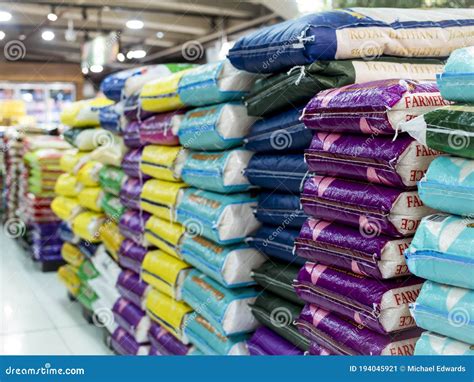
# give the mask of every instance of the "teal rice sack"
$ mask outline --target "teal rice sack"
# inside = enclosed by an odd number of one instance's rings
[[[470,344],[474,344],[474,291],[469,289],[460,288],[437,283],[430,281],[425,281],[416,302],[410,305],[410,311],[415,320],[418,327],[444,335]]]
[[[235,149],[219,152],[190,152],[185,161],[182,171],[181,176],[184,182],[191,186],[211,191],[222,193],[229,193],[246,191],[252,187],[243,172],[248,165],[248,163],[253,154],[249,150]]]
[[[474,348],[472,345],[430,332],[423,332],[416,344],[414,355],[467,355],[474,356]]]
[[[202,272],[228,288],[233,288],[245,286],[254,285],[255,283],[251,276],[251,271],[264,263],[266,259],[260,252],[246,244],[239,244],[224,246],[218,245],[207,239],[201,236],[189,235],[185,235],[180,246],[180,253],[185,261]]]
[[[178,203],[176,210],[177,221],[186,227],[189,233],[193,234],[201,235],[219,244],[231,244],[243,242],[246,237],[258,229],[260,224],[253,215],[253,210],[257,204],[257,199],[249,194],[245,193],[225,195],[193,188],[184,189],[181,199]]]
[[[474,289],[474,229],[472,225],[474,221],[456,216],[441,214],[436,214],[423,218],[409,247],[405,252],[408,267],[411,273],[417,276],[434,281],[465,288]]]
[[[215,150],[223,150],[235,147],[243,144],[244,137],[247,135],[251,125],[256,121],[256,117],[248,117],[245,105],[238,103],[223,103],[221,104],[198,108],[188,111],[184,116],[179,128],[178,133],[179,140],[182,146],[189,149],[210,151]]]
[[[205,355],[248,355],[248,352],[246,342],[249,336],[247,335],[238,335],[227,337],[214,328],[210,323],[201,316],[195,312],[194,312],[187,316],[184,327],[184,333],[186,337],[192,343]]]
[[[250,309],[249,304],[253,304],[259,293],[256,289],[249,287],[234,289],[229,289],[224,287],[210,278],[196,270],[192,270],[186,277],[183,283],[181,291],[183,300],[199,314],[205,318],[211,325],[224,335],[229,336],[244,333],[248,333],[256,329],[258,324]]]
[[[437,157],[430,165],[425,176],[418,184],[418,189],[419,195],[424,204],[430,207],[441,211],[464,216],[472,216],[474,213],[474,160],[455,157]]]
[[[224,60],[199,66],[185,73],[180,80],[178,87],[178,94],[181,100],[185,105],[192,106],[202,106],[241,99],[250,89],[257,75],[241,71],[232,66],[228,60]]]

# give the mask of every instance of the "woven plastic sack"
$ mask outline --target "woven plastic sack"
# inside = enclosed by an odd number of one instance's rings
[[[121,217],[126,211],[126,207],[122,205],[119,198],[113,195],[114,194],[104,193],[104,196],[101,201],[101,207],[103,211],[112,221],[117,222],[119,221]]]
[[[122,327],[117,327],[110,338],[110,345],[114,351],[120,355],[136,356],[143,355],[147,355],[149,351],[149,346],[147,345],[138,343],[136,339]]]
[[[61,123],[67,126],[84,128],[85,127],[94,127],[100,125],[99,114],[100,109],[113,104],[114,102],[105,98],[95,98],[95,99],[76,101],[64,107],[60,115]]]
[[[52,200],[51,204],[51,208],[55,215],[59,217],[62,220],[66,221],[70,221],[75,218],[78,214],[82,212],[83,210],[81,206],[76,198],[72,198],[61,196],[57,196]]]
[[[439,151],[451,154],[456,156],[474,159],[474,132],[471,130],[474,123],[474,106],[468,105],[451,105],[434,110],[400,125],[401,130],[408,133],[414,138],[422,144]]]
[[[177,134],[182,118],[183,113],[179,111],[174,111],[172,112],[156,114],[141,122],[139,127],[140,141],[142,145],[151,144],[171,146],[179,145],[179,140]]]
[[[72,220],[72,229],[75,235],[79,236],[80,238],[93,243],[98,243],[100,240],[100,229],[105,219],[104,215],[96,212],[87,211],[79,214]]]
[[[86,158],[88,154],[83,152],[79,152],[76,150],[72,150],[70,151],[66,151],[62,156],[60,160],[60,169],[65,172],[72,174],[76,174],[79,169],[78,165],[81,165],[81,159]]]
[[[258,198],[258,204],[254,214],[259,221],[265,224],[295,228],[300,228],[306,220],[307,216],[304,212],[300,204],[300,200],[299,195],[295,195],[265,191],[266,192],[260,192]]]
[[[112,220],[107,220],[100,231],[100,238],[103,243],[104,247],[114,260],[118,262],[120,246],[124,239],[124,237],[121,233],[118,224]]]
[[[361,135],[354,135],[331,133],[316,133],[309,148],[305,152],[305,159],[310,171],[320,175],[339,177],[386,185],[397,188],[416,187],[417,183],[423,176],[432,160],[439,156],[439,153],[420,144],[412,138],[406,135],[400,136],[394,141],[390,138],[385,136],[373,137],[369,140]]]
[[[137,178],[128,178],[123,184],[119,196],[120,200],[123,206],[127,208],[137,210],[141,210],[140,203],[140,195],[142,191],[143,185],[143,181]]]
[[[379,185],[363,183],[329,177],[314,176],[306,181],[301,198],[304,211],[310,216],[356,227],[366,234],[371,235],[383,233],[395,237],[409,236],[415,232],[422,217],[429,215],[433,210],[424,205],[416,191],[403,191]]]
[[[234,289],[229,289],[224,287],[212,279],[196,270],[191,270],[182,283],[182,299],[209,322],[218,330],[227,336],[250,332],[256,329],[257,323],[248,305],[254,302],[258,294],[257,290],[251,287],[247,287]]]
[[[368,60],[353,60],[315,61],[308,65],[302,66],[294,66],[288,72],[279,73],[257,80],[252,88],[250,93],[245,99],[249,115],[260,116],[267,116],[280,112],[290,106],[304,105],[316,94],[323,90],[339,87],[355,83],[369,82],[375,78],[382,79],[403,78],[417,80],[435,80],[436,74],[443,71],[443,61],[434,59],[397,58],[393,57],[374,57]]]
[[[187,150],[182,149],[180,146],[171,147],[167,146],[149,145],[144,148],[142,154],[140,165],[141,172],[154,178],[169,181],[176,182],[181,180],[181,171],[188,154]]]
[[[143,149],[139,148],[139,149],[130,150],[129,152],[125,154],[120,167],[122,168],[127,175],[133,178],[139,178],[145,180],[150,178],[149,176],[141,173],[140,169],[140,165],[142,154]]]
[[[102,202],[104,198],[104,193],[100,187],[86,187],[78,194],[78,198],[79,205],[87,209],[98,212],[102,212]]]
[[[474,46],[464,47],[452,52],[445,66],[443,73],[437,75],[437,83],[443,98],[452,101],[463,103],[474,103]]]
[[[87,187],[95,187],[99,186],[99,173],[103,166],[103,164],[97,161],[88,160],[79,170],[76,175],[78,180],[82,184]]]
[[[202,106],[236,100],[240,100],[248,91],[252,85],[256,77],[255,75],[244,71],[239,71],[227,60],[217,62],[205,64],[186,72],[179,82],[178,89],[179,97],[184,104],[188,106]]]
[[[262,264],[265,260],[264,256],[257,251],[245,244],[240,244],[225,246],[218,245],[207,239],[201,236],[193,235],[186,235],[181,242],[179,251],[185,261],[208,276],[215,280],[227,288],[234,288],[255,284],[250,276],[251,270]]]
[[[252,337],[248,340],[247,345],[251,356],[252,355],[286,355],[288,356],[303,355],[302,351],[298,349],[292,344],[274,332],[269,329],[264,327],[260,327],[255,332]]]
[[[90,159],[98,161],[106,165],[110,165],[114,166],[119,167],[125,155],[128,151],[128,148],[125,146],[124,141],[120,136],[113,135],[109,132],[111,139],[100,146],[90,153]]]
[[[121,217],[119,222],[120,232],[127,238],[142,246],[146,247],[150,244],[144,239],[145,225],[150,216],[151,216],[148,212],[136,210],[129,209],[124,212]]]
[[[70,293],[74,296],[78,295],[81,284],[81,281],[77,275],[76,270],[73,266],[69,265],[62,265],[58,270],[58,276],[59,278],[67,288]]]
[[[471,319],[474,315],[474,290],[466,289],[437,283],[427,280],[424,284],[420,293],[415,303],[410,306],[411,313],[415,319],[417,326],[424,329],[438,333],[469,344],[474,344],[474,323]]]
[[[139,273],[136,273],[129,269],[124,269],[120,274],[116,283],[116,287],[122,297],[123,297],[134,304],[142,310],[145,311],[146,309],[146,297],[151,289],[151,287],[140,279]]]
[[[64,134],[64,139],[79,150],[84,151],[91,151],[100,146],[109,142],[113,139],[110,132],[101,128],[73,128],[65,131]]]
[[[338,355],[385,355],[396,356],[401,355],[405,356],[409,355],[413,355],[416,343],[421,333],[420,329],[412,329],[391,334],[381,334],[371,330],[364,326],[346,318],[342,318],[336,314],[327,311],[314,305],[308,304],[303,309],[299,317],[296,321],[296,325],[299,331],[310,340],[315,342],[327,349],[332,353]]]
[[[62,245],[61,250],[61,256],[67,263],[76,268],[77,268],[81,265],[85,258],[81,251],[75,245],[66,242]]]
[[[169,332],[186,344],[188,343],[187,339],[184,335],[184,324],[188,315],[193,311],[188,305],[183,302],[177,301],[166,295],[154,289],[151,289],[146,298],[146,304],[147,312],[150,316],[152,320],[164,327],[166,327]]]
[[[422,285],[422,280],[414,277],[408,279],[402,278],[382,281],[333,267],[311,262],[306,262],[299,272],[297,278],[293,284],[299,297],[306,302],[348,318],[366,327],[379,333],[390,333],[415,327],[415,323],[409,312],[408,305],[416,300]]]
[[[128,121],[136,121],[140,122],[148,118],[154,114],[151,112],[144,111],[141,107],[140,103],[139,92],[138,92],[125,99],[124,108],[124,115]],[[123,127],[124,127],[128,124],[124,124]]]
[[[188,355],[193,348],[191,345],[186,345],[171,334],[162,326],[156,323],[152,323],[152,325],[149,331],[148,337],[152,346],[158,351],[160,355]]]
[[[419,194],[420,198],[426,205],[435,209],[454,214],[468,216],[474,215],[474,160],[452,157],[440,157],[431,163],[425,177],[418,183]]]
[[[474,350],[470,344],[455,340],[454,339],[431,332],[423,332],[416,345],[414,355],[459,355],[474,356]]]
[[[179,200],[176,210],[177,221],[185,226],[189,231],[203,236],[219,244],[229,244],[242,242],[246,236],[254,232],[260,225],[253,215],[252,210],[256,205],[256,198],[247,193],[225,195],[193,188],[188,188],[183,193],[181,200]]]
[[[127,238],[120,243],[120,247],[118,253],[118,261],[121,266],[126,269],[130,269],[136,273],[140,273],[143,260],[145,256],[149,249],[138,244],[132,240]]]
[[[410,246],[405,252],[408,267],[413,274],[436,282],[470,289],[474,289],[474,281],[472,277],[474,270],[474,253],[472,247],[474,240],[474,233],[472,229],[473,220],[459,217],[441,214],[435,214],[427,217],[422,220]]]
[[[66,173],[59,176],[55,184],[54,190],[56,194],[68,197],[77,197],[80,191],[82,190],[83,186],[78,180],[76,176]]]
[[[145,239],[150,243],[165,252],[180,259],[179,246],[181,241],[186,231],[184,227],[180,224],[174,223],[152,216],[147,222],[145,226]]]
[[[122,137],[123,136],[124,143],[128,148],[134,149],[138,148],[142,146],[140,139],[140,128],[141,122],[134,120],[124,124]]]
[[[187,186],[185,183],[171,182],[154,179],[146,181],[143,186],[140,198],[140,207],[144,210],[162,219],[173,221],[175,220],[175,210],[177,206],[177,203],[183,196]]]
[[[124,116],[124,105],[125,101],[124,101],[102,108],[99,112],[99,116],[100,126],[104,129],[115,134],[121,134],[123,127],[127,122]]]
[[[156,79],[145,84],[140,92],[140,99],[142,110],[158,113],[179,109],[183,107],[184,105],[178,94],[178,85],[180,80],[187,71],[186,69],[163,78]]]
[[[101,244],[92,258],[91,261],[97,271],[100,275],[94,282],[90,282],[91,287],[105,300],[109,301],[111,306],[120,296],[115,288],[115,285],[121,272],[121,269],[117,263],[113,255],[105,245]],[[108,228],[109,223],[107,222],[100,228],[100,237],[102,241],[102,232],[109,229]]]
[[[104,191],[112,194],[116,196],[119,196],[121,190],[128,177],[122,169],[117,167],[107,165],[102,168],[99,173],[99,182],[100,186]]]
[[[337,60],[358,58],[371,59],[382,55],[404,57],[447,57],[455,49],[474,44],[473,38],[469,37],[473,29],[474,17],[468,9],[425,9],[371,8],[348,8],[314,13],[259,29],[240,38],[229,52],[228,56],[232,64],[239,69],[257,73],[269,73],[280,72],[296,65],[310,64],[319,60]],[[456,36],[452,36],[453,29],[457,32]]]
[[[229,193],[247,191],[251,186],[249,182],[243,174],[244,170],[247,166],[252,154],[249,150],[238,149],[221,152],[190,152],[186,158],[183,165],[181,175],[184,182],[194,187],[221,193]]]
[[[120,297],[113,306],[112,310],[115,320],[120,327],[125,329],[129,334],[133,336],[138,343],[143,343],[148,342],[148,331],[151,326],[151,321],[144,311],[143,311],[131,302],[122,297]]]
[[[256,120],[256,118],[248,116],[244,105],[237,103],[223,103],[221,104],[198,108],[188,111],[184,116],[179,129],[178,134],[181,145],[191,149],[208,151],[229,149],[241,145],[251,126]]]
[[[320,132],[339,133],[347,133],[391,135],[397,131],[402,123],[410,120],[416,117],[450,103],[442,98],[435,83],[400,79],[391,79],[368,82],[360,84],[350,85],[335,89],[331,89],[318,93],[307,105],[303,111],[302,120],[307,127]]]
[[[410,244],[412,238],[394,239],[379,233],[376,226],[367,226],[365,231],[356,229],[345,225],[319,219],[309,218],[302,227],[298,236],[295,240],[295,251],[296,255],[310,261],[317,262],[329,266],[333,266],[362,275],[380,279],[387,279],[407,275],[409,271],[404,259],[404,252]]]

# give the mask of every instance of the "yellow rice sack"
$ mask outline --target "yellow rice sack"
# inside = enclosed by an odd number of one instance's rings
[[[150,243],[167,253],[180,259],[179,249],[179,245],[182,238],[186,231],[184,227],[180,224],[171,222],[152,216],[147,220],[145,227],[145,239]]]
[[[78,165],[80,162],[81,158],[85,157],[88,153],[75,150],[75,151],[68,152],[63,155],[60,160],[60,169],[64,172],[72,174],[76,174],[80,167]]]
[[[51,208],[55,215],[59,217],[62,221],[69,221],[73,219],[80,213],[84,210],[80,205],[77,198],[73,198],[62,196],[61,195],[54,198],[51,203]]]
[[[83,165],[79,170],[77,174],[78,180],[85,186],[90,187],[94,187],[99,186],[99,173],[103,166],[103,164],[97,161],[89,161]]]
[[[92,243],[100,243],[100,231],[103,224],[105,220],[105,215],[95,212],[90,211],[86,211],[81,213],[74,218],[72,222],[72,229],[74,234],[78,236],[82,239],[88,241]]]
[[[175,208],[183,190],[189,186],[183,183],[176,183],[153,179],[151,179],[144,183],[140,198],[140,204],[142,209],[162,219],[173,221],[175,220],[174,208]]]
[[[103,190],[99,187],[86,187],[79,193],[78,198],[79,204],[83,207],[90,210],[98,212],[102,212],[102,206],[101,208],[102,199],[104,198],[104,194]]]
[[[141,279],[161,292],[177,300],[181,300],[181,287],[183,282],[191,267],[189,264],[160,250],[154,250],[147,253],[143,261],[141,273]]]
[[[58,276],[62,283],[63,282],[69,291],[73,296],[77,296],[81,285],[81,281],[77,274],[77,270],[72,266],[68,264],[61,266],[58,270]]]
[[[65,173],[60,175],[56,181],[55,185],[54,190],[56,194],[68,197],[77,197],[83,188],[83,185],[78,180],[75,176],[68,173]]]
[[[60,116],[60,120],[62,124],[72,127],[94,127],[100,125],[99,112],[101,108],[114,104],[114,102],[104,97],[87,100],[83,100],[74,102],[63,108]]]
[[[61,255],[64,260],[69,264],[76,268],[77,268],[81,265],[85,258],[81,251],[80,252],[79,248],[72,244],[71,243],[65,242],[62,246],[61,251]]]
[[[140,164],[140,170],[145,174],[150,175],[152,178],[176,182],[181,180],[181,174],[188,152],[180,146],[171,146],[149,145],[144,148]]]
[[[104,245],[106,250],[112,257],[116,261],[118,261],[118,253],[124,237],[121,233],[118,225],[115,221],[107,220],[101,228],[100,233],[100,238]]]

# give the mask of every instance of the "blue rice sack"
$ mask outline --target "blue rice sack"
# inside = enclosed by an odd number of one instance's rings
[[[467,355],[474,356],[474,349],[472,345],[447,337],[431,332],[424,332],[416,343],[414,355]]]
[[[228,57],[236,68],[256,73],[273,73],[286,70],[296,65],[310,64],[317,60],[326,60],[360,58],[372,58],[384,55],[403,57],[447,57],[455,49],[474,44],[473,32],[474,16],[471,9],[437,9],[423,10],[419,9],[375,8],[352,8],[315,13],[304,16],[296,20],[290,20],[259,29],[240,38],[229,52]]]
[[[443,214],[435,214],[422,219],[413,239],[405,254],[410,272],[420,277],[441,283],[465,288],[474,289],[474,230],[472,226],[474,220]]]
[[[247,135],[249,128],[255,121],[256,117],[249,117],[245,106],[238,103],[225,103],[216,105],[198,108],[189,111],[185,114],[178,131],[179,142],[186,148],[197,150],[206,150],[208,151],[229,149],[241,145],[245,136]]]
[[[241,71],[232,66],[228,60],[224,60],[213,63],[202,65],[187,72],[180,80],[178,87],[178,94],[181,100],[185,105],[197,107],[236,100],[240,100],[250,89],[257,75]]]
[[[207,239],[201,236],[191,235],[185,235],[180,244],[180,254],[185,261],[194,267],[226,287],[227,288],[233,288],[252,285],[255,284],[251,276],[251,271],[265,262],[266,258],[258,251],[246,244],[227,245],[227,246],[218,245]]]
[[[300,203],[300,199],[298,195],[267,192],[261,192],[258,197],[258,204],[256,209],[254,212],[256,219],[263,223],[277,226],[290,227],[299,229],[303,225],[307,218],[307,216],[304,212]]]
[[[474,290],[455,287],[436,283],[428,280],[424,283],[416,302],[410,305],[410,311],[415,320],[418,327],[444,335],[470,344],[474,344]]]
[[[293,249],[295,240],[299,234],[299,229],[294,229],[286,228],[283,226],[268,226],[264,225],[254,234],[247,238],[246,242],[251,246],[269,257],[288,263],[293,263],[299,265],[305,265],[306,260],[300,257],[296,256]]]
[[[121,101],[113,105],[107,106],[99,110],[99,116],[100,124],[102,128],[116,134],[122,134],[122,128],[127,122],[124,116],[124,105],[125,101]]]
[[[249,151],[241,149],[234,149],[220,152],[190,152],[186,158],[182,169],[181,176],[184,182],[191,186],[211,191],[222,193],[229,193],[247,191],[252,186],[244,175],[243,172],[253,154]]]
[[[261,154],[256,154],[251,159],[244,173],[251,184],[267,189],[280,191],[284,193],[290,193],[299,194],[303,185],[304,181],[308,175],[308,167],[304,160],[304,154],[298,154],[275,155]]]
[[[440,157],[432,161],[424,178],[419,182],[418,187],[419,195],[424,204],[435,209],[454,214],[466,216],[470,216],[474,214],[474,160],[466,159],[455,157]]]
[[[313,134],[311,130],[306,128],[304,124],[299,119],[301,113],[301,109],[292,109],[277,115],[259,120],[252,125],[249,133],[244,140],[245,148],[252,151],[259,152],[279,152],[283,154],[293,151],[302,150],[306,149],[310,146]]]
[[[234,289],[225,288],[215,281],[196,270],[192,270],[186,277],[182,285],[181,294],[183,300],[210,323],[215,328],[225,336],[229,336],[241,333],[247,333],[255,330],[258,325],[257,321],[253,315],[248,304],[252,304],[255,300],[259,293],[256,289],[249,287]]]
[[[205,355],[247,355],[249,354],[247,349],[246,342],[249,336],[245,334],[241,334],[228,337],[225,336],[212,326],[212,324],[195,311],[186,316],[183,327],[184,327],[184,336],[193,344]]]
[[[437,83],[441,94],[443,98],[452,101],[464,103],[474,103],[474,45],[456,50],[452,52],[445,66],[443,74],[437,74]]]
[[[183,193],[176,208],[176,213],[177,221],[183,225],[192,234],[196,234],[201,235],[219,244],[231,244],[241,242],[250,234],[257,230],[260,224],[255,218],[252,212],[257,203],[256,198],[247,193],[225,195],[193,188],[187,188]]]

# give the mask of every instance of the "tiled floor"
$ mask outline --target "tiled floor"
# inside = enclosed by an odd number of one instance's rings
[[[79,304],[68,300],[65,287],[60,283],[55,272],[43,273],[35,267],[32,261],[17,244],[15,241],[5,236],[3,231],[0,227],[0,354],[45,355],[65,355],[69,354],[92,355],[111,354],[102,341],[102,330],[87,323],[81,315]]]

